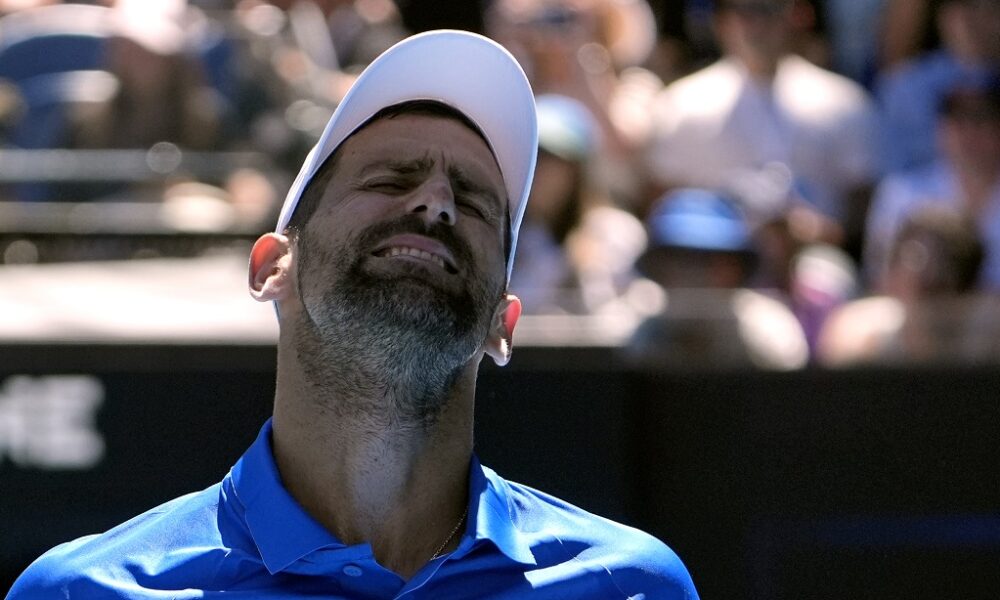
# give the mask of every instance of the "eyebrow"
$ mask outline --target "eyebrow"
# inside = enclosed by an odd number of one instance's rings
[[[386,169],[396,173],[408,175],[409,174],[420,173],[429,171],[433,165],[433,160],[428,157],[405,160],[397,160],[389,159],[376,161],[365,166],[361,171],[361,175],[365,175],[372,171],[380,169]]]

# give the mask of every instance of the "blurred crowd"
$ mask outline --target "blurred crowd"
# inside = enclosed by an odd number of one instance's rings
[[[197,222],[210,213],[220,226],[239,224],[249,232],[269,229],[292,176],[356,74],[380,52],[410,33],[438,26],[478,30],[504,44],[522,63],[537,95],[540,156],[510,285],[530,314],[633,314],[642,322],[626,349],[631,360],[650,366],[795,368],[914,361],[966,363],[1000,360],[999,302],[1000,280],[1000,0],[486,0],[478,2],[394,0],[114,0],[83,2],[0,0],[0,158],[0,201],[6,204],[139,202],[182,210]],[[110,177],[74,177],[51,151],[73,150],[103,158]],[[49,160],[55,177],[27,181],[16,165]]]

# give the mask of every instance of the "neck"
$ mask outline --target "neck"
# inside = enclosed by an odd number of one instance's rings
[[[438,389],[427,389],[427,369],[401,369],[400,347],[381,349],[368,342],[349,348],[328,347],[303,349],[302,344],[290,340],[308,338],[308,332],[298,331],[280,340],[273,436],[275,459],[285,486],[311,516],[346,544],[370,543],[377,561],[408,579],[433,556],[459,521],[467,504],[469,463],[472,452],[473,406],[477,361],[470,362],[444,380],[448,384]],[[461,536],[456,533],[444,548],[453,550]]]
[[[779,58],[764,57],[745,57],[742,62],[749,75],[755,80],[762,83],[770,83],[775,77],[780,60]]]

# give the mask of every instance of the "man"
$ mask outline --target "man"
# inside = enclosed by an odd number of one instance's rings
[[[1000,79],[971,77],[959,81],[943,93],[934,130],[937,136],[940,158],[921,168],[889,175],[878,185],[868,220],[865,250],[865,267],[871,284],[876,287],[884,281],[892,255],[891,250],[907,219],[928,206],[947,206],[963,214],[975,224],[985,251],[976,286],[979,290],[1000,291]]]
[[[940,42],[940,47],[887,71],[877,81],[876,92],[885,125],[881,149],[886,169],[891,172],[899,172],[927,167],[940,157],[936,128],[941,101],[955,85],[974,78],[986,78],[1000,73],[1000,3],[995,0],[940,0],[934,4],[934,23]]]
[[[42,556],[16,583],[10,598],[199,598],[224,593],[231,598],[689,598],[697,596],[685,568],[666,546],[644,533],[600,519],[534,490],[504,480],[479,464],[472,452],[473,410],[477,365],[486,353],[501,365],[509,359],[512,332],[520,312],[519,300],[505,291],[535,157],[536,133],[533,98],[523,73],[507,52],[486,38],[462,32],[433,32],[406,39],[371,64],[342,102],[289,192],[276,233],[261,236],[250,255],[250,290],[257,300],[275,302],[280,324],[274,417],[220,485],[167,503],[102,535],[65,544]]]
[[[636,267],[641,273],[661,287],[665,294],[662,309],[639,326],[626,347],[626,356],[634,364],[652,369],[757,368],[773,370],[792,370],[802,368],[808,359],[808,346],[803,330],[792,311],[778,299],[751,289],[749,283],[759,255],[756,242],[743,213],[731,199],[711,190],[687,188],[670,191],[655,204],[647,221],[649,246],[637,261]]]
[[[723,189],[744,185],[756,178],[768,184],[767,173],[781,172],[790,196],[849,229],[858,228],[866,190],[876,176],[873,143],[874,107],[861,87],[850,80],[820,68],[792,53],[796,1],[792,0],[715,0],[714,29],[724,56],[715,63],[667,86],[654,102],[654,128],[646,162],[655,188],[696,187]]]

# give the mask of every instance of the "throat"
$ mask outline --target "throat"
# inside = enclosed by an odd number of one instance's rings
[[[313,518],[344,543],[350,545],[369,543],[379,563],[407,580],[437,553],[454,549],[462,533],[453,531],[468,502],[468,471],[472,452],[471,405],[463,409],[461,403],[452,404],[438,426],[427,432],[408,430],[373,434],[361,430],[354,424],[318,417],[316,412],[278,402],[273,424],[275,459],[285,487]]]

